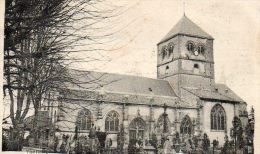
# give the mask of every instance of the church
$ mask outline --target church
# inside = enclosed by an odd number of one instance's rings
[[[224,138],[226,135],[230,137],[230,133],[234,116],[239,117],[242,125],[244,126],[247,120],[245,115],[247,104],[228,87],[226,85],[215,83],[213,43],[214,38],[203,30],[186,16],[184,15],[178,22],[157,45],[157,79],[136,76],[88,71],[70,70],[72,75],[80,84],[76,85],[68,85],[66,89],[59,94],[59,99],[57,106],[52,109],[53,122],[59,133],[73,136],[77,127],[77,134],[87,136],[93,126],[97,131],[106,132],[107,137],[111,142],[111,147],[117,148],[118,142],[118,133],[124,132],[124,147],[128,147],[131,139],[141,139],[145,148],[146,142],[151,138],[151,134],[155,134],[159,141],[163,136],[170,140],[178,132],[181,138],[188,138],[194,135],[206,133],[211,141],[218,140],[220,145],[224,145]]]

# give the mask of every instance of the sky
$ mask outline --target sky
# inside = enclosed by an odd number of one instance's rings
[[[156,78],[156,60],[157,44],[178,21],[184,14],[208,33],[214,37],[214,50],[215,72],[215,78],[217,83],[225,83],[244,100],[248,103],[248,107],[255,106],[259,103],[260,97],[258,93],[260,90],[260,46],[259,42],[260,38],[260,2],[251,0],[250,1],[240,0],[227,1],[221,0],[216,1],[210,0],[198,0],[194,1],[188,0],[134,0],[130,1],[124,0],[117,1],[111,0],[111,4],[124,6],[126,9],[115,22],[111,20],[111,25],[115,27],[124,27],[124,29],[114,35],[114,41],[105,46],[106,51],[100,51],[93,53],[77,53],[77,56],[82,58],[92,55],[100,58],[104,60],[85,63],[77,63],[71,66],[77,69],[98,71],[141,76]]]

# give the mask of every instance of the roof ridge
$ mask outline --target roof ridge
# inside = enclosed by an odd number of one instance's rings
[[[168,82],[167,80],[155,78],[148,77],[135,75],[118,73],[107,72],[95,71],[82,70],[78,69],[69,69],[72,70],[81,72],[85,73],[83,72],[98,73],[109,74],[114,75],[118,75],[132,77],[143,78],[155,80],[163,81]]]
[[[191,20],[185,15],[174,25],[174,26],[158,44],[168,40],[172,38],[177,35],[185,35],[199,37],[210,39],[214,39],[211,35],[206,32],[199,26]]]

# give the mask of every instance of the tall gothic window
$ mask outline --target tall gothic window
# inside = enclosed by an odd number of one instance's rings
[[[138,117],[140,118],[136,118],[130,123],[129,127],[129,131],[130,139],[141,139],[139,138],[143,139],[144,137],[145,126],[146,126],[145,122],[142,118]]]
[[[77,125],[80,130],[89,130],[91,127],[91,112],[89,110],[85,109],[81,110],[78,114],[77,121]]]
[[[180,133],[183,134],[191,134],[192,128],[192,123],[190,118],[187,114],[183,119],[181,123],[180,129]]]
[[[157,125],[157,129],[158,133],[163,133],[164,127],[164,117],[162,114],[158,119]],[[170,121],[168,117],[167,116],[165,121],[166,123],[165,124],[166,128],[166,132],[169,132],[170,131],[169,127],[170,129]]]
[[[119,124],[119,116],[117,112],[113,111],[109,112],[105,120],[105,130],[108,131],[118,131],[119,129],[118,130]]]
[[[226,116],[225,112],[223,108],[220,104],[218,104],[214,106],[211,111],[211,129],[214,130],[225,130],[226,124]]]

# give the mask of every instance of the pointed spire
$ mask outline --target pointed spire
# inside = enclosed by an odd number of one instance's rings
[[[183,35],[196,37],[210,39],[212,40],[214,38],[211,36],[203,30],[197,25],[193,22],[184,14],[183,16],[178,22],[159,43],[165,42],[166,41],[176,36],[177,35]]]
[[[185,0],[183,0],[183,14],[185,17]]]

